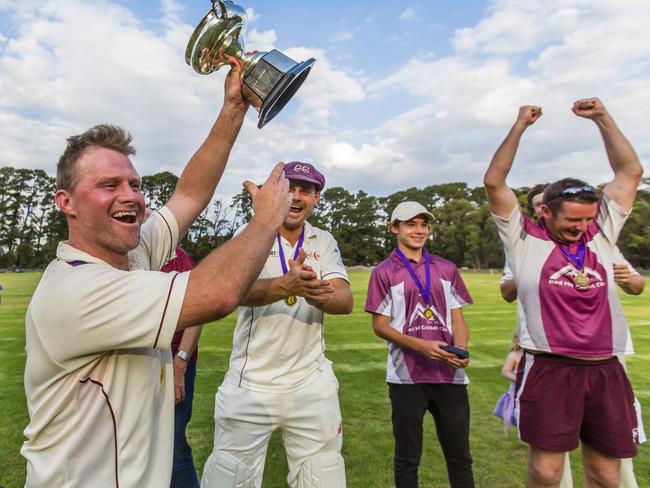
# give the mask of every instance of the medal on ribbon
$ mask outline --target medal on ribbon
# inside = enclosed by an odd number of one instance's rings
[[[283,275],[287,274],[289,270],[286,262],[282,244],[282,239],[280,233],[277,234],[278,249],[281,266],[283,271]],[[298,258],[300,250],[302,247],[304,240],[305,227],[303,225],[301,233],[295,249],[293,257],[293,262]],[[284,299],[285,303],[289,306],[294,306],[298,301],[297,295],[290,295]]]
[[[426,309],[423,312],[424,317],[428,320],[432,319],[434,315],[430,302],[431,298],[431,287],[430,264],[430,260],[427,252],[423,249],[423,255],[425,263],[425,284],[422,283],[412,266],[409,260],[399,248],[397,248],[396,252],[402,261],[417,286],[424,301]]]
[[[581,272],[576,272],[575,281],[576,286],[579,287],[586,287],[589,283],[589,279],[587,275]]]
[[[578,242],[578,248],[577,255],[574,255],[565,244],[559,244],[561,250],[569,260],[575,272],[574,277],[575,289],[582,291],[586,290],[590,282],[590,279],[584,271],[584,264],[586,253],[586,246],[584,241]]]

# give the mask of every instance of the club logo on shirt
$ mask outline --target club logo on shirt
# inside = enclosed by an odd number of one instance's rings
[[[599,272],[595,270],[585,266],[582,272],[577,271],[574,267],[568,264],[549,277],[548,282],[550,285],[574,287],[575,288],[582,291],[605,286],[606,284]]]
[[[408,334],[414,334],[420,331],[448,331],[448,329],[443,322],[442,318],[434,307],[427,307],[419,303],[418,304],[411,315],[408,327],[407,325]],[[420,319],[423,319],[427,322],[424,322]]]

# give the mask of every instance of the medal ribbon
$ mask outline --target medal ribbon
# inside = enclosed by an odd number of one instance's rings
[[[578,245],[578,251],[577,256],[572,253],[567,246],[563,244],[559,244],[560,249],[571,262],[578,271],[582,271],[584,265],[585,257],[585,249],[586,247],[584,241],[580,241]]]
[[[423,250],[423,254],[425,263],[425,273],[426,287],[424,286],[411,265],[409,260],[399,248],[396,248],[396,252],[404,264],[417,286],[418,287],[426,305],[428,308],[431,294],[430,260],[427,252]]]
[[[284,276],[287,274],[289,270],[286,262],[282,244],[281,236],[279,231],[277,235],[278,248],[279,256]],[[300,250],[304,241],[305,231],[305,226],[303,225],[302,229],[293,257],[293,262],[298,258]]]

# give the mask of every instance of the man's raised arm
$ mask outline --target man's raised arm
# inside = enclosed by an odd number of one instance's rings
[[[599,98],[590,98],[576,101],[571,110],[578,116],[593,120],[599,129],[603,139],[610,164],[614,172],[614,179],[606,185],[604,192],[620,206],[625,210],[630,210],[634,203],[638,185],[643,174],[643,168],[632,146],[619,129]]]
[[[245,181],[245,187],[252,195],[254,215],[250,222],[242,232],[209,254],[190,273],[177,328],[181,329],[215,320],[229,314],[242,300],[262,270],[281,224],[287,216],[291,201],[288,181],[284,176],[283,169],[284,165],[280,163],[274,169],[260,190],[253,182]]]
[[[222,176],[232,148],[239,132],[249,105],[242,97],[240,76],[241,68],[235,61],[225,80],[224,93],[224,103],[218,117],[205,140],[190,160],[181,175],[175,190],[167,205],[174,215],[177,221],[179,230],[179,236],[183,236],[200,213],[207,207]]]
[[[543,114],[540,106],[521,106],[519,111],[517,119],[510,131],[495,153],[484,177],[484,183],[490,208],[493,214],[506,218],[517,204],[517,198],[506,182],[506,178],[511,168],[522,135],[526,128],[534,123]]]

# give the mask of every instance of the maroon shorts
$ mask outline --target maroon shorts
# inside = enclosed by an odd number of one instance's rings
[[[616,357],[595,361],[589,361],[545,354],[525,353],[520,362],[517,375],[516,398],[519,436],[524,441],[536,447],[551,451],[564,452],[576,449],[580,441],[604,455],[617,458],[629,458],[637,455],[637,421],[632,390],[624,369]]]

